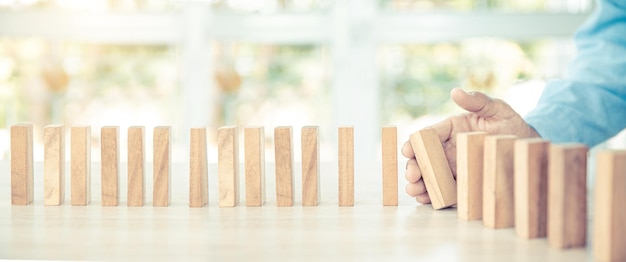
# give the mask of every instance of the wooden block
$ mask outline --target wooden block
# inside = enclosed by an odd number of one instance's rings
[[[276,198],[277,206],[293,206],[294,198],[293,160],[292,133],[292,127],[276,127],[274,131],[274,135],[276,171],[275,178],[276,176]]]
[[[319,127],[315,126],[304,126],[301,131],[302,163],[302,206],[318,206],[320,201],[319,151],[319,142],[318,144],[319,136]]]
[[[547,232],[547,183],[548,161],[548,151],[550,143],[539,138],[530,138],[528,139],[520,139],[515,142],[514,165],[514,190],[515,228],[518,236],[528,239],[545,237]]]
[[[478,220],[482,219],[483,185],[483,168],[484,142],[487,132],[468,132],[466,133],[458,133],[456,137],[457,149],[457,154],[456,158],[457,164],[457,174],[456,178],[457,184],[457,214],[460,219],[467,220]]]
[[[595,187],[594,210],[593,226],[594,230],[593,237],[593,251],[595,259],[601,261],[626,261],[626,209],[623,202],[626,198],[626,151],[623,150],[615,151],[606,150],[598,153],[596,165],[597,167]]]
[[[170,127],[155,127],[153,134],[153,206],[158,207],[166,207],[170,205],[171,184],[170,169],[171,171],[170,160],[170,151],[171,146],[170,137]]]
[[[398,206],[398,161],[397,156],[398,152],[397,145],[397,127],[393,126],[386,126],[382,128],[382,183],[383,205],[386,206]]]
[[[82,206],[89,204],[91,200],[91,192],[90,188],[91,184],[91,128],[88,126],[73,126],[71,129],[71,182],[71,205]]]
[[[435,130],[431,128],[427,128],[414,133],[410,137],[410,142],[420,167],[425,184],[434,209],[441,209],[455,205],[457,200],[456,183],[451,171],[441,143]]]
[[[119,201],[119,127],[115,126],[101,127],[101,182],[102,206],[117,206]]]
[[[338,157],[339,183],[338,181],[339,189],[339,206],[354,206],[354,134],[353,127],[340,127],[338,133]]]
[[[586,183],[587,155],[588,149],[585,145],[579,144],[568,144],[554,145],[550,146],[549,158],[548,185],[548,230],[547,234],[549,246],[560,249],[580,247],[584,247],[586,243],[587,210]]]
[[[141,126],[128,127],[128,171],[127,184],[128,182],[127,191],[127,206],[135,206],[133,207],[143,206],[145,201],[145,128]]]
[[[208,181],[207,158],[206,128],[192,128],[190,131],[190,170],[189,207],[202,207],[208,204]]]
[[[229,127],[222,127],[218,129],[218,171],[219,203],[219,207],[232,207],[236,206],[239,200],[239,196],[238,153],[238,145],[237,128],[231,126]]]
[[[245,167],[245,176],[246,198],[246,206],[262,206],[265,202],[265,142],[264,127],[249,127],[244,129]]]
[[[33,200],[33,129],[31,124],[20,124],[11,126],[11,205],[29,205]]]
[[[49,206],[57,206],[62,204],[64,200],[65,162],[65,157],[64,128],[60,125],[45,126],[43,139],[44,145],[44,205]]]
[[[511,135],[495,135],[485,137],[484,154],[484,161],[483,166],[484,170],[483,183],[483,226],[497,229],[513,227],[515,222],[514,209],[514,146],[516,137]]]

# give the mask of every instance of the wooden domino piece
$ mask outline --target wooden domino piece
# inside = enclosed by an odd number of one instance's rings
[[[457,184],[457,214],[460,219],[467,220],[478,220],[482,219],[483,185],[483,167],[484,143],[487,133],[480,131],[476,132],[458,133],[456,137],[457,153],[456,162],[457,160],[457,174],[456,178]]]
[[[88,126],[73,126],[71,129],[70,149],[71,147],[70,159],[71,171],[71,205],[82,206],[89,204],[91,197],[91,146],[91,128]]]
[[[239,186],[238,181],[239,177],[238,172],[238,145],[237,128],[230,126],[228,127],[222,127],[218,129],[218,177],[219,199],[219,207],[232,207],[236,206],[239,200]]]
[[[153,134],[153,206],[158,207],[166,207],[170,205],[171,183],[171,178],[170,174],[171,166],[170,167],[171,154],[170,127],[155,127]]]
[[[190,170],[189,207],[202,207],[208,204],[208,181],[207,158],[206,128],[192,128],[190,131]]]
[[[246,127],[244,131],[245,182],[246,192],[246,206],[262,206],[265,202],[265,142],[264,127]]]
[[[410,137],[410,142],[422,172],[423,179],[434,209],[442,209],[456,204],[457,200],[456,184],[443,149],[443,147],[435,130],[431,128],[427,128],[414,133]]]
[[[128,160],[127,195],[127,205],[135,207],[143,206],[145,201],[145,128],[141,126],[128,127]]]
[[[119,201],[119,127],[115,126],[101,127],[101,196],[102,206],[117,206]]]
[[[338,204],[340,206],[354,206],[354,134],[353,127],[340,127],[338,133],[338,162],[339,178],[338,187],[339,185],[338,193],[339,197]]]
[[[600,261],[626,261],[626,223],[626,209],[624,208],[623,201],[626,197],[626,151],[622,150],[607,150],[598,152],[596,164],[597,168],[594,195],[595,193],[593,225],[594,230],[593,237],[593,248],[594,258]]]
[[[275,176],[276,180],[276,200],[277,206],[293,206],[294,196],[293,161],[292,132],[292,127],[276,127],[274,131],[275,157],[276,166],[275,170],[276,172]]]
[[[514,209],[514,172],[513,168],[514,164],[514,144],[516,137],[512,135],[495,135],[485,137],[484,153],[483,194],[483,226],[496,229],[513,227],[515,222]]]
[[[34,182],[33,177],[33,128],[31,124],[20,124],[11,126],[11,205],[29,205],[33,200],[33,186]]]
[[[302,206],[318,206],[320,201],[320,196],[319,153],[319,142],[318,144],[319,136],[319,128],[316,126],[304,126],[301,131],[302,167]]]
[[[398,152],[397,145],[397,127],[393,126],[386,126],[382,128],[382,188],[383,206],[398,206],[398,161],[397,157]]]
[[[587,206],[586,181],[587,157],[588,149],[585,145],[579,144],[562,144],[556,145],[554,144],[550,146],[549,158],[548,185],[548,230],[547,234],[549,247],[562,249],[580,247],[586,246]]]
[[[44,134],[43,138],[44,148],[44,205],[49,206],[57,206],[62,204],[64,200],[65,162],[65,156],[64,129],[62,125],[49,125],[44,128]]]
[[[537,238],[546,236],[547,228],[547,188],[548,156],[549,142],[538,138],[529,138],[527,139],[520,139],[515,142],[514,163],[514,199],[515,229],[518,236],[528,239]]]

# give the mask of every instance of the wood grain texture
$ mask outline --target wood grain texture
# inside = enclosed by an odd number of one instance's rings
[[[292,127],[276,127],[274,131],[274,136],[276,171],[275,177],[276,179],[276,205],[285,207],[289,206],[293,206],[294,198],[293,160],[292,133]]]
[[[29,205],[33,200],[33,189],[34,185],[33,174],[33,128],[31,124],[19,124],[11,126],[11,205]]]
[[[43,142],[44,146],[44,205],[49,206],[57,206],[62,204],[64,200],[65,162],[65,149],[64,128],[60,125],[49,125],[44,128]]]
[[[190,131],[190,169],[189,192],[189,207],[205,207],[208,203],[208,177],[207,154],[207,141],[206,128],[192,128]]]
[[[585,145],[579,144],[554,144],[550,146],[549,158],[548,189],[548,230],[547,234],[549,247],[564,249],[569,248],[584,247],[586,244],[587,208],[586,180],[587,158],[588,149]]]
[[[71,131],[70,145],[71,151],[70,155],[71,189],[71,205],[82,206],[89,204],[91,200],[91,126],[72,126]]]
[[[264,127],[248,127],[244,129],[244,153],[246,200],[246,206],[262,206],[265,202],[265,142]]]
[[[458,133],[456,137],[457,149],[457,157],[456,155],[457,166],[456,170],[457,174],[456,178],[457,184],[457,213],[459,218],[465,220],[478,220],[482,219],[483,185],[483,171],[484,143],[487,132],[469,132],[467,133]]]
[[[431,128],[427,128],[414,133],[410,137],[410,142],[415,154],[418,163],[422,172],[423,179],[434,209],[442,209],[456,204],[457,200],[456,183],[451,171],[441,143],[435,130]]]
[[[338,206],[354,206],[354,132],[353,127],[340,127],[338,131],[338,169],[339,173],[338,190]]]
[[[626,198],[626,150],[607,150],[598,152],[596,166],[597,170],[596,175],[595,187],[593,227],[593,248],[594,258],[599,261],[626,261],[626,209],[623,202]]]
[[[169,206],[171,197],[170,198],[171,190],[171,177],[170,173],[171,168],[170,164],[171,160],[171,143],[170,138],[171,128],[163,126],[161,127],[155,127],[153,134],[153,206],[158,207],[165,207]]]
[[[119,127],[115,126],[101,127],[101,196],[102,206],[117,206],[119,201]]]
[[[222,127],[218,129],[218,172],[219,204],[220,207],[233,207],[237,205],[239,200],[239,195],[238,152],[238,145],[237,128],[235,127],[230,126],[226,127]]]
[[[319,143],[318,144],[319,136],[319,127],[315,126],[304,126],[301,131],[302,167],[302,206],[318,206],[320,202],[320,192]]]
[[[497,229],[513,227],[515,223],[514,208],[514,145],[516,137],[511,135],[495,135],[485,137],[484,156],[483,197],[483,226]]]
[[[397,127],[393,126],[386,126],[382,128],[382,190],[383,206],[398,206],[398,154]]]
[[[515,229],[518,236],[528,239],[545,237],[547,233],[547,182],[549,142],[538,138],[530,138],[528,139],[520,139],[515,142],[514,165],[514,187]]]
[[[128,156],[127,199],[127,205],[136,207],[143,206],[145,201],[145,128],[141,126],[128,127]]]

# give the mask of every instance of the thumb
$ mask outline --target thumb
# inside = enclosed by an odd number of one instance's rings
[[[495,116],[499,113],[505,112],[507,108],[503,108],[507,105],[499,100],[497,100],[492,98],[488,96],[481,92],[467,92],[460,88],[455,88],[451,90],[450,96],[457,105],[466,110],[475,114],[480,117],[487,118],[491,118]]]

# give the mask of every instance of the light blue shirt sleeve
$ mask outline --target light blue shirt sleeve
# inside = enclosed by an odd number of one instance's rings
[[[575,37],[575,42],[578,53],[570,65],[564,79],[548,82],[536,108],[524,118],[542,137],[555,143],[577,142],[586,144],[591,147],[615,135],[626,127],[626,1],[618,0],[610,1],[599,1],[596,10],[587,22],[580,28]]]

